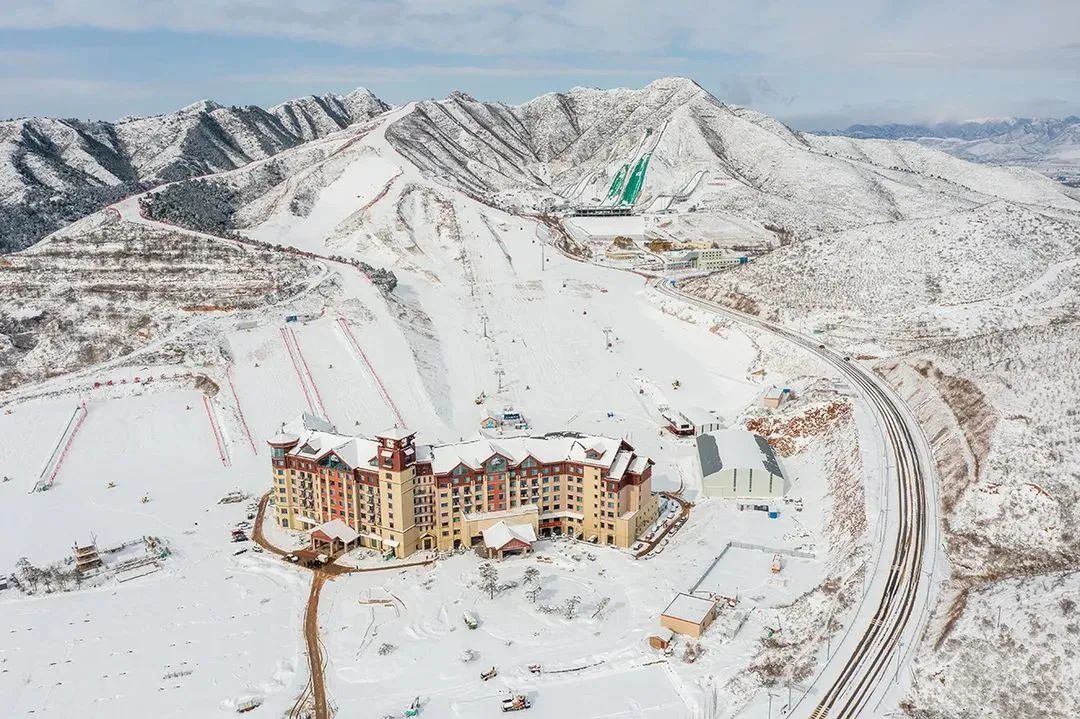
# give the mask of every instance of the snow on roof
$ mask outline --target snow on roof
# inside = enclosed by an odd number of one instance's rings
[[[306,412],[303,416],[285,425],[285,429],[293,429],[298,437],[296,446],[288,451],[289,455],[312,461],[316,461],[324,457],[332,451],[350,468],[367,467],[371,458],[375,457],[377,452],[377,443],[371,439],[338,434],[316,429],[303,429],[305,424],[323,424],[322,421]]]
[[[616,455],[606,479],[617,480],[622,478],[628,468],[633,457],[633,453],[625,450],[619,450]]]
[[[542,512],[539,516],[540,520],[565,518],[570,518],[580,520],[584,520],[584,514],[582,513],[568,510],[559,510],[555,511]]]
[[[333,519],[315,528],[312,532],[319,532],[332,539],[348,544],[358,539],[359,535],[354,529],[350,527],[341,519]]]
[[[377,432],[375,436],[380,439],[402,440],[416,434],[416,432],[405,428],[394,427],[380,432]]]
[[[460,463],[474,469],[480,469],[487,460],[496,454],[506,457],[511,464],[517,464],[530,456],[542,463],[551,463],[563,461],[585,462],[610,468],[621,445],[621,440],[607,437],[578,435],[574,433],[555,433],[541,436],[500,437],[497,441],[481,436],[462,442],[431,447],[431,459],[434,473],[441,474],[451,471]],[[595,459],[586,459],[587,450],[594,450],[600,457]]]
[[[538,513],[539,509],[537,504],[526,504],[520,506],[496,511],[467,513],[464,518],[468,521],[480,521],[488,519],[516,517],[529,514]]]
[[[567,461],[582,462],[611,470],[617,459],[638,474],[647,465],[648,459],[621,449],[622,441],[614,438],[566,432],[534,436],[520,436],[489,438],[479,433],[464,441],[452,444],[416,446],[416,461],[430,463],[435,474],[447,474],[461,463],[477,471],[494,455],[505,457],[510,464],[516,465],[530,457],[543,464]],[[351,468],[366,468],[378,452],[378,440],[304,428],[304,424],[315,416],[306,414],[287,424],[284,429],[292,429],[298,436],[298,443],[287,454],[317,462],[332,451]],[[378,438],[398,439],[416,434],[409,430],[396,428],[377,434]],[[586,453],[591,451],[599,456],[589,459]],[[627,469],[618,465],[619,476]]]
[[[731,429],[701,434],[697,438],[697,446],[698,456],[703,475],[707,477],[726,468],[745,469],[760,469],[777,476],[783,476],[773,449],[764,438],[745,430]]]
[[[678,593],[661,615],[697,624],[701,624],[715,608],[716,602],[711,600],[683,593]]]
[[[337,434],[337,429],[331,422],[314,414],[305,411],[297,418],[288,423],[282,427],[282,432],[292,434],[301,435],[308,431],[312,431],[333,434]]]
[[[708,410],[703,408],[690,406],[681,410],[682,415],[696,426],[715,423],[726,424],[722,416],[713,410]]]
[[[533,524],[507,524],[503,519],[482,532],[485,545],[491,549],[500,549],[516,539],[530,545],[537,540]]]

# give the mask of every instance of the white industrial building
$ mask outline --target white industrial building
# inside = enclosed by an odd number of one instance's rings
[[[697,438],[697,453],[703,480],[703,491],[706,496],[717,497],[759,499],[780,498],[786,493],[786,482],[773,449],[764,438],[744,430],[731,429],[701,434]]]
[[[692,423],[695,435],[698,435],[722,429],[727,424],[724,418],[716,412],[698,407],[687,407],[682,410],[683,416]]]

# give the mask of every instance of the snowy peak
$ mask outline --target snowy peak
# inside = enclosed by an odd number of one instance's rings
[[[277,117],[283,126],[293,134],[305,140],[315,139],[343,128],[351,124],[369,119],[388,110],[389,106],[365,88],[358,88],[346,95],[326,94],[319,96],[313,95],[288,101],[270,108],[269,112]]]
[[[218,103],[208,99],[202,99],[180,109],[177,114],[190,114],[209,113],[224,107]]]

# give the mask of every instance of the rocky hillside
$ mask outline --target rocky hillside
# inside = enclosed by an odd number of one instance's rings
[[[345,96],[329,95],[292,100],[267,110],[253,106],[224,106],[204,100],[172,113],[144,118],[125,118],[115,123],[69,119],[30,118],[0,122],[0,252],[8,252],[29,246],[45,235],[124,196],[167,182],[236,168],[384,112],[389,107],[365,89],[359,89]]]
[[[202,318],[264,307],[300,294],[319,277],[319,264],[294,256],[191,234],[124,222],[112,214],[101,213],[77,223],[29,249],[0,258],[0,293],[7,299],[0,307],[0,391],[117,358],[167,339],[177,328],[195,326]],[[178,351],[165,360],[178,363],[184,355]]]

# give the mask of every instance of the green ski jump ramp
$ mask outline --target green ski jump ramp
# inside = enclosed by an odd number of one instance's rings
[[[607,200],[611,200],[618,197],[621,193],[626,176],[629,170],[629,165],[624,163],[620,168],[614,177],[606,197]]]
[[[651,155],[651,153],[644,153],[636,164],[625,185],[620,202],[623,205],[633,205],[637,200],[643,187],[644,180]]]

